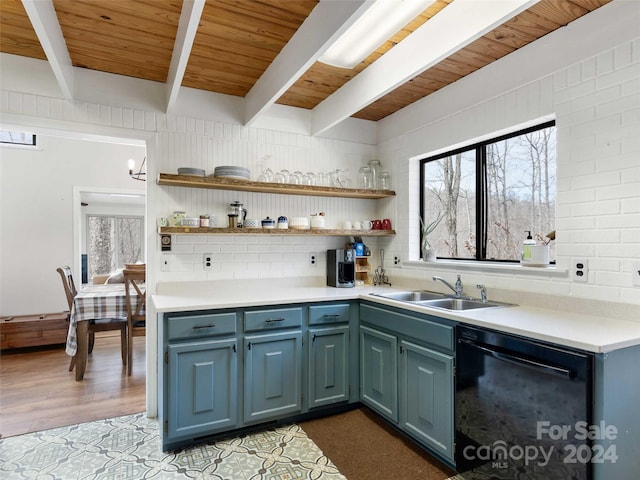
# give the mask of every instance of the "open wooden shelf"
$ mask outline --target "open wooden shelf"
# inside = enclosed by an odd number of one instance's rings
[[[238,179],[207,177],[160,173],[157,181],[158,185],[163,185],[187,187],[242,191],[264,193],[295,195],[337,197],[349,198],[378,199],[395,196],[395,191],[389,190],[375,190],[312,186],[260,182]]]
[[[329,229],[273,229],[251,228],[237,228],[233,229],[227,228],[195,227],[159,227],[159,234],[219,234],[254,235],[298,235],[339,236],[360,236],[364,237],[379,236],[393,236],[396,232],[393,230],[361,230]]]

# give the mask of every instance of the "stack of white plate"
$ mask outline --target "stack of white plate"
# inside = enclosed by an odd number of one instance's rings
[[[182,167],[177,169],[178,173],[178,174],[183,175],[204,176],[205,176],[205,170],[203,169],[187,167]]]
[[[250,180],[250,170],[247,168],[235,166],[219,166],[215,167],[213,176],[216,177],[229,178]]]

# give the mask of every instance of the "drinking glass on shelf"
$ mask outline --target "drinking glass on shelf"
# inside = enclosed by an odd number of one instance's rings
[[[302,184],[303,176],[302,172],[298,171],[294,171],[292,175],[290,177],[290,183],[296,185],[300,185]]]
[[[271,169],[267,168],[262,172],[258,178],[259,183],[260,182],[269,182],[269,183],[274,181],[274,175]]]
[[[283,169],[279,172],[282,178],[282,183],[289,183],[290,179],[290,173],[288,170],[284,169]]]
[[[343,188],[351,188],[351,180],[349,177],[349,169],[339,169],[338,172],[339,179],[340,183]]]
[[[312,172],[307,172],[304,176],[302,180],[302,184],[312,186],[316,185],[316,181],[315,174]]]
[[[329,186],[334,187],[340,187],[338,176],[338,172],[339,171],[335,170],[327,173],[328,183]]]
[[[321,172],[319,172],[315,174],[316,181],[316,185],[321,186],[328,186],[326,179],[327,176],[323,173]]]

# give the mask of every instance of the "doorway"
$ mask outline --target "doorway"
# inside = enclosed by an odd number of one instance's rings
[[[33,130],[41,139],[37,150],[2,149],[3,162],[0,166],[0,188],[2,195],[0,258],[2,265],[2,315],[20,315],[68,310],[56,268],[66,264],[72,266],[75,278],[81,280],[83,243],[83,202],[98,207],[98,196],[110,195],[115,203],[125,195],[136,195],[140,203],[137,214],[145,226],[146,210],[146,184],[131,179],[128,174],[128,160],[133,157],[138,165],[146,154],[146,141],[82,135],[39,128]],[[145,345],[154,340],[137,336],[133,352],[140,351],[134,364],[135,381],[131,381],[121,367],[113,364],[113,358],[121,362],[119,339],[98,339],[83,382],[75,382],[74,372],[68,372],[69,360],[62,345],[2,352],[0,380],[3,386],[1,394],[3,436],[58,426],[65,421],[73,423],[100,419],[75,414],[68,420],[68,413],[85,411],[90,415],[98,414],[102,418],[145,410],[147,382],[145,352],[150,353]],[[16,431],[8,421],[24,418],[24,425]],[[38,411],[45,412],[53,424],[38,418]],[[146,254],[146,235],[143,227],[142,243]],[[12,205],[21,205],[15,212],[8,211]],[[109,407],[104,400],[113,401]]]

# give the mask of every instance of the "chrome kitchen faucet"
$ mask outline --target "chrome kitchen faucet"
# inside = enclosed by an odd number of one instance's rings
[[[447,281],[443,278],[438,276],[434,276],[431,278],[435,281],[440,281],[443,283],[453,291],[456,295],[456,297],[462,297],[463,287],[463,286],[460,275],[458,273],[456,282],[455,287],[453,286]]]

